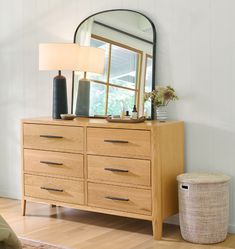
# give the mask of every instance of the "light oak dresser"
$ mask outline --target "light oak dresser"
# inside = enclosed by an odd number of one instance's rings
[[[139,124],[131,124],[109,123],[105,120],[101,119],[78,118],[72,121],[54,120],[46,118],[22,120],[22,169],[23,187],[22,208],[24,216],[26,209],[26,201],[40,202],[91,211],[152,221],[154,239],[161,239],[163,220],[178,212],[176,176],[183,172],[184,164],[184,126],[182,121],[170,121],[163,123],[155,121],[149,121]]]

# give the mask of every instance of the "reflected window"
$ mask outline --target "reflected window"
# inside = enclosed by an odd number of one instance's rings
[[[95,39],[91,39],[90,46],[103,49],[105,50],[105,58],[104,71],[103,75],[92,73],[87,72],[87,78],[91,79],[89,80],[94,80],[99,81],[106,82],[107,78],[108,69],[109,55],[109,44],[103,41]]]
[[[134,105],[138,105],[139,82],[140,80],[141,71],[142,51],[140,51],[122,44],[117,43],[99,36],[92,35],[91,40],[91,46],[104,49],[105,51],[105,69],[103,75],[100,75],[92,73],[87,73],[87,78],[91,80],[90,110],[90,116],[101,115],[119,115],[123,109],[131,111]]]
[[[105,115],[105,105],[106,87],[105,85],[96,83],[91,81],[90,90],[90,111],[89,109],[90,116],[101,115]]]
[[[137,85],[138,69],[138,63],[140,54],[131,50],[119,47],[120,46],[113,45],[111,48],[111,56],[110,77],[110,83],[130,88],[135,89]]]
[[[128,91],[125,89],[120,88],[111,86],[109,88],[108,111],[106,112],[109,114],[115,115],[119,115],[123,109],[123,108],[127,110],[132,110],[135,103],[135,92],[133,91]]]

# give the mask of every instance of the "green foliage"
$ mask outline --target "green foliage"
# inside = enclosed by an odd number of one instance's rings
[[[151,92],[147,93],[145,93],[144,97],[144,101],[146,101],[151,100],[154,106],[156,107],[163,106],[167,106],[170,101],[174,101],[179,99],[175,92],[175,91],[172,87],[168,86],[165,87],[161,86],[157,86],[156,89]]]
[[[133,108],[135,101],[135,92],[130,90],[127,90],[116,87],[111,87],[110,85],[109,89],[108,106],[108,115],[120,115],[124,107],[125,112],[126,110],[131,111]],[[90,93],[90,114],[91,116],[96,115],[105,115],[105,111],[106,91],[106,87],[105,85],[92,82],[91,84]]]
[[[110,87],[109,90],[108,112],[108,115],[120,115],[124,107],[125,112],[126,111],[131,111],[133,108],[135,101],[135,96],[134,91],[127,90],[114,87]]]

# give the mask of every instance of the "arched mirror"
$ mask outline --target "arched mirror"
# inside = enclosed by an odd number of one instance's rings
[[[104,117],[108,115],[119,115],[123,111],[127,111],[131,112],[134,106],[136,106],[140,116],[144,114],[149,118],[153,118],[153,110],[151,102],[144,103],[143,98],[145,92],[149,92],[154,89],[155,77],[155,69],[156,32],[154,25],[149,18],[142,14],[131,10],[110,10],[95,14],[85,19],[78,27],[74,36],[74,42],[82,46],[89,46],[103,49],[105,52],[104,69],[101,74],[90,72],[85,72],[74,71],[73,77],[72,113],[78,116],[100,117]],[[84,85],[84,77],[86,82]],[[94,63],[96,58],[94,57]]]

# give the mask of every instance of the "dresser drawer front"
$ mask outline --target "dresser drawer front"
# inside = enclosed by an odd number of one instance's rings
[[[96,180],[108,181],[117,183],[136,184],[134,185],[150,186],[151,179],[150,174],[151,169],[149,160],[128,159],[124,158],[110,157],[100,156],[88,155],[88,178]]]
[[[41,176],[35,176],[26,174],[24,175],[25,185],[25,196],[44,199],[49,200],[60,201],[66,203],[80,204],[84,204],[84,181],[67,180]]]
[[[151,215],[151,191],[149,190],[133,188],[117,186],[112,185],[92,183],[88,183],[88,205],[91,206],[103,208],[116,210],[147,215]]]
[[[37,149],[56,151],[82,153],[83,151],[83,128],[81,127],[56,126],[50,125],[24,124],[24,148]]]
[[[74,177],[83,177],[83,155],[79,154],[64,153],[58,152],[43,151],[37,150],[24,149],[24,171],[31,173],[44,174],[53,176]]]
[[[128,130],[116,129],[94,128],[87,128],[87,148],[88,154],[106,155],[126,157],[139,158],[150,158],[150,131]]]

